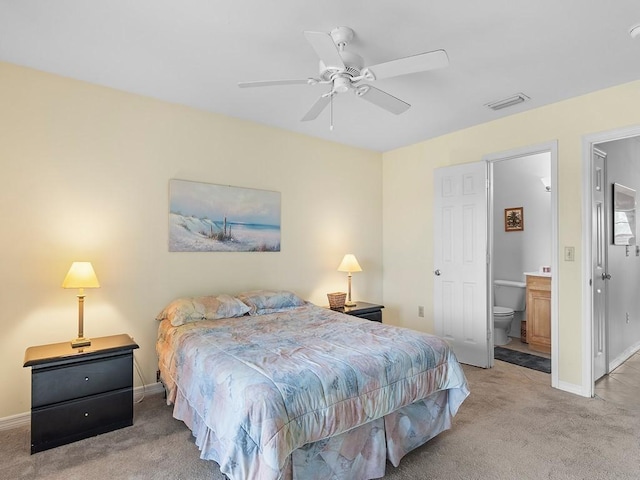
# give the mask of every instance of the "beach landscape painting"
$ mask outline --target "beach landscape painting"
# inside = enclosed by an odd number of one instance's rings
[[[169,252],[280,252],[280,226],[281,196],[279,192],[171,179],[169,183]]]

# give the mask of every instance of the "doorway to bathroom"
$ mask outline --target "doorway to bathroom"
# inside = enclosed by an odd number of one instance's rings
[[[557,386],[557,274],[558,257],[557,226],[557,142],[489,155],[484,160],[488,162],[489,190],[488,213],[488,303],[494,317],[492,335],[495,358],[516,357],[512,363],[551,364],[551,386]],[[512,317],[505,323],[501,314],[506,310]],[[498,305],[501,301],[508,305]]]
[[[503,227],[518,231],[528,231],[527,211],[520,205],[511,205],[507,223],[503,214],[498,217],[493,213],[493,167],[495,163],[543,153],[550,156],[550,193],[539,177],[534,181],[552,198],[548,221],[551,226],[551,257],[549,274],[551,298],[546,303],[550,325],[548,335],[551,345],[551,386],[558,389],[558,280],[552,273],[558,271],[557,140],[516,150],[487,155],[478,162],[442,167],[434,170],[433,223],[439,227],[434,230],[434,332],[448,341],[462,363],[486,368],[494,366],[494,349],[493,292],[494,258],[502,253],[494,249],[493,226],[498,222]],[[515,210],[516,220],[510,214]],[[523,278],[526,269],[521,269]]]

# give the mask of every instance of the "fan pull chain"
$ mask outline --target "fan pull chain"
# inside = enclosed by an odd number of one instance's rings
[[[333,131],[333,99],[334,95],[332,93],[330,96],[330,131]]]

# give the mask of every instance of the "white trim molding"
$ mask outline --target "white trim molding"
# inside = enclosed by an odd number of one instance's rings
[[[609,371],[613,371],[640,350],[640,342],[637,343],[629,347],[622,352],[619,356],[614,359],[609,361]]]
[[[584,389],[582,385],[574,384],[566,382],[560,381],[557,388],[563,391],[584,397],[591,397],[590,393]]]
[[[0,431],[5,430],[21,427],[26,425],[30,425],[30,412],[23,413],[6,417],[0,419]]]
[[[575,393],[575,389],[573,385],[559,381],[558,363],[559,353],[559,327],[558,323],[559,313],[558,307],[559,287],[559,244],[558,237],[559,233],[558,224],[558,140],[553,140],[548,142],[507,151],[486,155],[483,159],[489,163],[497,161],[549,152],[550,153],[551,185],[551,269],[552,273],[551,284],[551,386],[568,392]]]
[[[582,391],[585,392],[584,396],[594,397],[595,384],[594,373],[593,341],[592,288],[590,284],[592,269],[592,243],[591,239],[592,223],[592,210],[591,173],[592,151],[594,145],[605,142],[640,136],[640,125],[593,134],[585,135],[582,140],[582,189],[583,193],[582,210],[582,300]]]

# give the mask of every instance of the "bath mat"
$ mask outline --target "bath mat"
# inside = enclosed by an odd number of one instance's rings
[[[494,349],[494,358],[500,360],[520,366],[532,369],[546,373],[551,373],[551,360],[543,357],[496,346]]]

